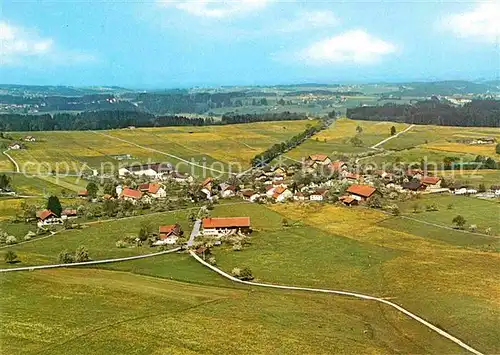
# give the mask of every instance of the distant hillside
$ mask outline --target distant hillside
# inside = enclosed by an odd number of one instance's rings
[[[493,91],[497,93],[498,89],[495,86],[488,83],[477,83],[466,81],[440,81],[436,82],[416,82],[400,84],[399,90],[388,94],[404,96],[429,97],[435,95],[439,95],[446,96],[460,94],[485,94]]]
[[[29,85],[0,84],[0,93],[5,95],[24,96],[64,96],[75,97],[94,94],[103,94],[108,93],[108,94],[128,92],[132,90],[115,86],[105,87],[83,87],[61,86],[51,86]]]

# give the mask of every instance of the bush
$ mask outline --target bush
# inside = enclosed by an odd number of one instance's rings
[[[241,251],[243,249],[241,243],[237,242],[239,243],[235,243],[232,247],[232,250],[235,251]]]
[[[79,246],[76,251],[75,254],[75,258],[74,258],[76,262],[85,262],[90,260],[87,248],[83,246]]]
[[[16,253],[10,250],[9,251],[8,250],[4,256],[4,259],[6,263],[13,263],[17,261],[17,257]]]
[[[5,240],[5,243],[8,245],[17,244],[18,242],[17,238],[14,236],[7,236]]]
[[[248,267],[246,267],[241,270],[239,278],[244,281],[246,281],[253,280],[254,278],[251,271]]]
[[[241,274],[241,269],[239,268],[233,268],[231,272],[231,274],[235,277],[239,278]]]
[[[122,240],[119,240],[115,243],[116,247],[121,248],[126,248],[128,244],[127,242],[126,244],[126,242]]]
[[[24,239],[25,241],[30,240],[38,234],[34,233],[36,232],[30,231],[25,235]]]
[[[208,258],[208,260],[207,260],[209,264],[214,265],[216,265],[216,258],[212,256],[213,257]]]
[[[75,262],[74,261],[74,255],[69,252],[70,251],[64,250],[60,252],[58,257],[59,263],[63,264],[67,264]]]

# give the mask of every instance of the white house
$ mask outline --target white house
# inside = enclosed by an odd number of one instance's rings
[[[119,169],[119,176],[122,177],[129,175],[142,176],[146,176],[151,178],[162,179],[165,174],[170,174],[173,170],[173,166],[169,163],[164,164],[156,163],[151,164],[133,165],[127,167],[123,167]]]
[[[273,191],[272,198],[277,202],[284,202],[284,201],[293,197],[293,194],[287,187],[283,186],[278,186],[273,189]]]
[[[151,183],[147,184],[143,184],[139,186],[139,190],[142,192],[147,194],[153,198],[157,199],[160,198],[166,198],[167,194],[165,189],[162,185],[154,183]]]
[[[227,198],[234,197],[235,195],[236,188],[234,186],[226,184],[227,183],[222,183],[219,185],[220,189],[220,193],[222,198]]]
[[[310,200],[313,201],[323,201],[325,198],[326,194],[328,190],[316,190],[316,191],[312,193],[309,197]]]
[[[12,143],[7,147],[11,150],[17,150],[22,149],[22,145],[18,143]]]
[[[38,224],[38,226],[60,224],[62,223],[62,219],[60,218],[50,210],[42,210],[44,211],[37,212]]]
[[[251,231],[250,226],[250,217],[233,217],[231,218],[205,218],[202,220],[203,236],[209,236],[220,237],[236,233],[248,233]]]
[[[243,199],[247,201],[253,202],[257,201],[260,196],[260,195],[252,190],[245,190],[241,192]]]

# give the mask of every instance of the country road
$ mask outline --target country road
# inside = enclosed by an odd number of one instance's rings
[[[433,331],[455,343],[462,348],[476,355],[483,355],[482,353],[463,342],[459,339],[432,324],[415,314],[394,303],[382,298],[351,292],[345,291],[313,288],[281,285],[244,281],[232,276],[212,265],[206,262],[198,256],[195,252],[191,250],[190,253],[197,261],[224,277],[232,281],[243,284],[254,286],[278,289],[302,291],[321,293],[326,293],[352,297],[386,304],[420,323]]]
[[[174,249],[169,250],[155,253],[136,256],[120,258],[99,260],[93,261],[72,263],[66,264],[61,264],[43,265],[22,267],[18,268],[14,268],[0,269],[0,272],[7,272],[30,271],[44,269],[61,268],[81,266],[88,266],[102,264],[120,262],[142,259],[148,258],[161,255],[172,253],[182,249],[179,247]]]
[[[4,151],[3,152],[3,153],[12,163],[15,167],[16,173],[20,173],[20,168],[18,163],[13,159],[11,155],[7,153],[8,150]]]
[[[411,125],[402,131],[401,131],[396,134],[385,139],[374,145],[369,148],[371,149],[379,149],[378,147],[395,138],[402,134],[403,134],[411,129],[416,125],[413,124]]]

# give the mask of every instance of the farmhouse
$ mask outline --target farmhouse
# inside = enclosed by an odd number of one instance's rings
[[[253,190],[245,190],[241,192],[242,198],[247,201],[254,202],[261,196]]]
[[[416,192],[417,191],[423,190],[425,189],[425,185],[424,185],[418,180],[416,179],[408,182],[404,182],[402,185],[403,189]]]
[[[324,166],[328,165],[332,163],[331,159],[326,155],[324,154],[313,154],[315,155],[310,155],[306,160],[306,164],[311,167],[315,168],[319,166]]]
[[[224,183],[222,183],[219,185],[220,189],[220,193],[222,198],[227,198],[234,197],[235,195],[236,190],[235,186]]]
[[[29,136],[25,136],[23,139],[23,141],[30,142],[35,142],[36,140],[34,136],[28,135]]]
[[[164,198],[167,196],[166,191],[162,186],[163,185],[152,183],[148,183],[150,184],[143,184],[139,186],[139,190],[143,193],[148,193],[151,197],[156,198]]]
[[[282,202],[289,198],[290,198],[294,195],[293,194],[287,187],[283,186],[278,186],[273,189],[272,190],[272,198],[277,202]]]
[[[122,177],[129,175],[141,176],[145,176],[153,178],[161,179],[165,174],[170,174],[173,170],[173,166],[169,163],[162,163],[164,164],[156,163],[151,164],[133,165],[127,167],[119,168],[119,176]]]
[[[83,198],[87,198],[88,196],[88,191],[86,190],[82,190],[78,192],[78,197]]]
[[[175,181],[181,183],[189,183],[193,182],[193,180],[192,176],[175,171],[173,171],[170,176]]]
[[[358,205],[359,201],[355,198],[351,196],[341,196],[339,199],[344,205],[349,206]]]
[[[154,245],[169,245],[174,244],[177,242],[178,238],[182,236],[184,234],[180,225],[176,223],[177,224],[162,226],[159,227],[159,236],[160,240],[154,243]]]
[[[478,138],[471,141],[470,144],[473,145],[490,144],[494,144],[496,143],[496,139],[492,137],[481,137],[483,138]]]
[[[64,221],[64,219],[73,219],[77,218],[78,213],[76,209],[66,209],[61,212],[61,217]]]
[[[306,197],[303,192],[297,191],[294,195],[293,199],[296,201],[305,201],[306,199]]]
[[[205,189],[209,191],[211,191],[213,183],[213,178],[209,177],[203,181],[201,185],[203,189]]]
[[[62,221],[56,214],[49,210],[43,210],[36,213],[38,220],[39,220],[38,225],[49,225],[58,224],[62,223]]]
[[[364,201],[368,200],[374,196],[375,195],[380,195],[380,192],[374,187],[367,185],[360,185],[354,184],[356,185],[352,185],[345,191],[353,198],[359,201]]]
[[[24,148],[22,144],[15,142],[10,144],[9,144],[8,148],[11,150],[19,150]]]
[[[441,178],[437,177],[434,177],[426,176],[422,178],[420,182],[424,185],[425,185],[426,189],[430,190],[431,189],[437,189],[441,188]]]
[[[219,237],[236,233],[251,233],[250,222],[250,217],[233,217],[231,218],[206,218],[202,220],[203,235],[208,236],[212,236]]]
[[[124,188],[119,197],[121,199],[135,203],[142,198],[143,194],[141,191],[135,190],[128,188]]]
[[[345,162],[338,160],[333,162],[329,165],[331,171],[340,173],[347,170],[347,165]]]

